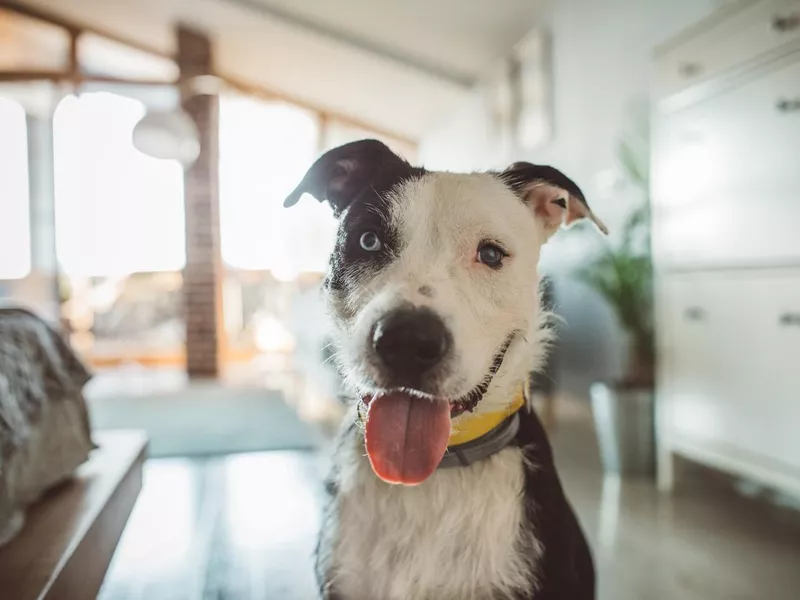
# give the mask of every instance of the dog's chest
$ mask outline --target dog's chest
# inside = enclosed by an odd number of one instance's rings
[[[520,449],[508,448],[490,458],[466,468],[441,469],[418,487],[391,486],[379,480],[372,472],[367,459],[357,449],[341,463],[337,509],[338,525],[331,539],[333,554],[329,575],[337,591],[347,600],[432,600],[501,598],[515,590],[532,588],[534,578],[532,571],[538,551],[534,533],[525,526],[522,493],[524,479],[523,458]]]

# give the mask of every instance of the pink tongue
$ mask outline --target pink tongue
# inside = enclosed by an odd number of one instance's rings
[[[373,470],[377,476],[388,483],[410,485],[420,484],[434,472],[441,460],[447,447],[450,431],[450,408],[447,402],[413,398],[403,393],[392,393],[373,399],[369,405],[365,432],[366,450]]]

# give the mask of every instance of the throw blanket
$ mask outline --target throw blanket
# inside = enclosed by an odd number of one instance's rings
[[[0,308],[0,474],[3,470],[3,464],[14,450],[25,443],[33,426],[37,423],[46,404],[50,402],[62,402],[79,397],[83,386],[91,377],[88,371],[60,335],[38,317],[26,310],[15,308]],[[90,431],[88,417],[84,410],[84,433],[88,439]]]

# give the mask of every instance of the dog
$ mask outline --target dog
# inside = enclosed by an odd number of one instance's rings
[[[556,473],[550,444],[527,396],[526,378],[542,361],[550,335],[539,297],[537,266],[542,246],[560,227],[587,218],[605,233],[607,228],[594,216],[577,184],[555,168],[522,162],[500,172],[461,174],[429,171],[409,164],[378,140],[362,140],[331,149],[316,161],[284,203],[291,207],[305,194],[330,204],[340,225],[323,288],[336,336],[335,360],[354,398],[336,443],[331,472],[326,482],[327,501],[316,556],[316,571],[324,600],[589,600],[594,598],[595,580],[592,554]]]

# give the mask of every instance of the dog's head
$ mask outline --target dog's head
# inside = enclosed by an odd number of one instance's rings
[[[537,266],[542,245],[562,225],[587,217],[606,230],[592,214],[579,187],[555,168],[519,162],[500,173],[451,174],[413,167],[377,140],[362,140],[333,149],[317,160],[285,203],[291,207],[305,193],[330,203],[340,224],[325,286],[330,311],[337,329],[337,361],[348,380],[369,406],[367,449],[377,474],[388,480],[414,484],[428,476],[444,452],[450,431],[464,412],[498,411],[507,405],[529,369],[539,341],[540,315]],[[370,437],[383,455],[395,453],[378,466],[370,449]],[[415,453],[403,448],[411,440]]]

